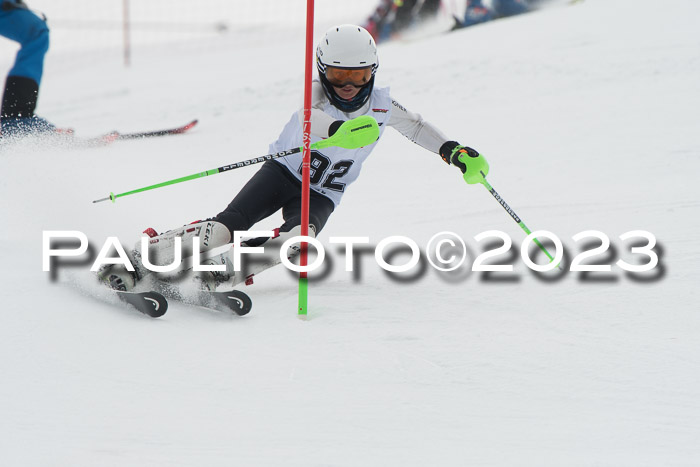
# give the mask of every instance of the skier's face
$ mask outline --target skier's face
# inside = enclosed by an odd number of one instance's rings
[[[351,100],[360,92],[361,88],[367,84],[372,78],[372,67],[370,66],[359,68],[344,68],[328,66],[325,73],[327,79],[333,87],[337,95],[342,99],[347,101]]]
[[[346,85],[342,87],[333,86],[334,90],[341,99],[346,100],[350,100],[356,96],[359,92],[361,88],[350,85]]]

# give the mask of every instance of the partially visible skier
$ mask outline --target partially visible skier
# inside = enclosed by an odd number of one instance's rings
[[[19,43],[20,49],[6,79],[0,112],[0,136],[21,135],[40,132],[55,131],[55,127],[44,119],[35,115],[35,111],[43,72],[44,58],[49,46],[49,30],[44,20],[29,10],[23,0],[2,0],[0,12],[0,35]]]
[[[440,155],[443,161],[459,168],[468,182],[475,183],[474,176],[488,171],[488,165],[478,152],[446,137],[443,133],[416,113],[409,111],[394,99],[387,88],[374,87],[379,61],[375,41],[367,30],[359,26],[347,24],[331,28],[318,44],[316,55],[319,78],[313,82],[311,129],[312,143],[333,135],[344,122],[363,115],[372,116],[378,122],[381,136],[387,127],[391,127],[430,152]],[[159,235],[152,229],[145,231],[150,237],[149,260],[152,264],[169,265],[175,257],[175,240],[180,237],[183,246],[191,246],[191,238],[198,236],[201,252],[231,243],[233,231],[247,231],[258,222],[281,210],[284,221],[272,238],[258,238],[247,241],[247,246],[279,246],[287,239],[300,234],[301,216],[301,191],[302,154],[299,153],[264,163],[224,210],[208,220],[194,223]],[[309,236],[316,236],[323,228],[353,181],[359,176],[362,165],[376,147],[376,143],[357,149],[347,149],[335,147],[311,151]],[[280,262],[279,259],[260,265],[245,276],[233,270],[230,250],[207,260],[203,264],[220,267],[224,270],[201,275],[203,287],[211,290],[223,282],[230,286],[249,280],[253,274]],[[100,273],[100,277],[112,287],[121,290],[129,290],[149,272],[138,249],[131,252],[135,269],[132,273],[119,266],[108,265]],[[303,109],[294,113],[275,142],[268,147],[271,154],[303,145]],[[298,254],[298,246],[293,246],[286,252],[289,259]],[[402,164],[399,156],[396,164]]]

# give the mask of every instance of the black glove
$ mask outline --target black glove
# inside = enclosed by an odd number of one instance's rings
[[[461,145],[454,141],[448,141],[441,146],[440,150],[440,154],[443,160],[449,164],[455,165],[461,170],[464,180],[469,184],[484,183],[489,171],[489,166],[485,158],[474,149]]]
[[[469,147],[460,145],[457,141],[446,141],[441,147],[439,151],[442,159],[448,164],[457,166],[464,174],[467,169],[465,164],[459,160],[459,156],[465,153],[470,157],[474,158],[479,157],[479,152]]]

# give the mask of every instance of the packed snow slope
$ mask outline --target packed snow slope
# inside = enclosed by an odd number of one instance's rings
[[[86,54],[58,48],[48,56],[39,114],[86,137],[106,132],[156,129],[201,119],[191,134],[80,150],[49,141],[25,141],[2,146],[0,157],[0,250],[3,261],[0,283],[0,464],[10,466],[231,466],[426,466],[691,466],[700,464],[699,183],[700,36],[696,29],[700,6],[695,0],[653,1],[589,0],[575,6],[553,8],[452,33],[382,44],[378,86],[390,85],[394,97],[454,138],[483,152],[491,165],[489,181],[531,229],[555,232],[573,256],[600,243],[590,238],[575,242],[571,237],[589,229],[605,233],[615,247],[588,262],[613,265],[610,273],[564,273],[557,280],[537,278],[518,255],[525,234],[482,186],[466,186],[458,170],[389,129],[320,236],[333,260],[330,273],[310,287],[310,320],[297,319],[297,280],[282,267],[262,274],[247,291],[255,301],[252,313],[242,318],[176,303],[157,321],[97,298],[88,263],[58,269],[56,281],[42,270],[42,231],[84,231],[96,252],[110,235],[131,246],[146,227],[164,230],[219,213],[257,169],[252,167],[99,204],[94,199],[264,154],[303,97],[303,35],[299,24],[231,32],[223,37],[136,49],[131,69],[124,69],[115,54]],[[459,234],[470,248],[467,262],[456,272],[440,274],[431,266],[392,278],[376,265],[371,251],[360,256],[356,273],[344,271],[344,255],[327,242],[331,236],[368,236],[372,245],[392,235],[410,236],[425,251],[429,238],[443,230]],[[483,275],[469,269],[488,241],[478,242],[473,237],[488,230],[501,230],[513,239],[513,252],[496,259],[515,266],[514,272]],[[651,273],[628,275],[613,263],[621,258],[638,265],[648,261],[618,236],[639,229],[655,234],[660,263]],[[360,21],[375,2],[365,2],[337,21]],[[282,219],[277,215],[256,227],[275,228]],[[2,55],[0,68],[8,70],[13,56]]]

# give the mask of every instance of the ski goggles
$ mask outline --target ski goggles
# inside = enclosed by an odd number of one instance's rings
[[[372,76],[372,66],[361,68],[340,68],[331,66],[327,66],[325,73],[326,78],[334,87],[343,87],[347,85],[351,85],[355,87],[361,87],[368,83]]]

